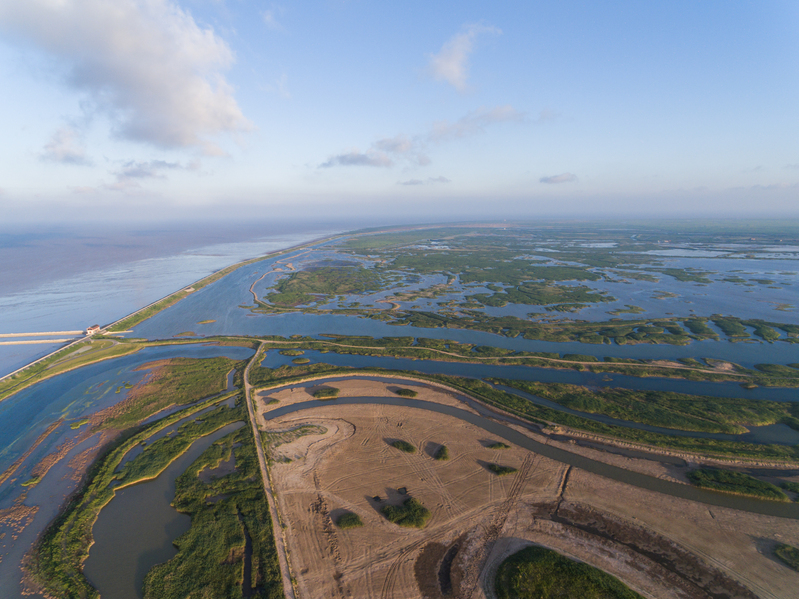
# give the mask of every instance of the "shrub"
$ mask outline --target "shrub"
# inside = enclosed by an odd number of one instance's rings
[[[363,523],[359,515],[351,512],[347,512],[338,517],[336,521],[337,526],[342,529],[346,529],[355,528],[363,526]]]
[[[499,476],[503,476],[517,471],[517,469],[512,467],[495,464],[488,464],[487,468],[492,472]]]
[[[510,446],[502,442],[494,442],[496,443],[489,444],[486,448],[493,449],[508,449],[511,447]]]
[[[395,393],[401,397],[412,398],[416,397],[419,394],[415,391],[410,389],[403,388],[395,389]]]
[[[382,508],[383,515],[391,522],[400,526],[422,528],[431,516],[431,513],[417,500],[413,498],[409,498],[400,506],[393,506],[389,505]]]
[[[787,565],[793,569],[799,571],[799,549],[785,544],[779,544],[774,551],[775,555]]]
[[[392,441],[391,445],[396,448],[404,452],[409,453],[415,453],[416,449],[415,446],[403,440],[397,440],[393,442]]]
[[[325,387],[316,390],[312,394],[313,397],[317,399],[333,399],[337,397],[340,389],[329,387]]]
[[[497,597],[501,599],[530,599],[544,597],[578,597],[582,599],[643,599],[640,595],[631,590],[616,578],[590,565],[568,559],[554,551],[540,547],[529,547],[509,557],[500,566],[495,577],[495,589]]]
[[[434,459],[439,461],[448,460],[449,458],[448,448],[444,445],[441,445],[434,455]]]

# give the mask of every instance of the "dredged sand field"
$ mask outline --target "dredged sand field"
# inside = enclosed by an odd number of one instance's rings
[[[799,597],[799,576],[771,558],[770,549],[778,542],[799,544],[798,521],[741,513],[647,492],[573,468],[515,446],[505,449],[488,448],[495,440],[485,430],[452,417],[409,407],[329,404],[269,420],[268,410],[312,399],[307,388],[298,387],[259,397],[258,411],[262,428],[273,433],[271,476],[275,488],[300,597],[490,597],[494,571],[504,557],[530,543],[541,544],[606,570],[647,597]],[[379,511],[386,504],[399,505],[409,495],[419,500],[433,515],[423,529],[403,528],[389,522]],[[395,384],[365,380],[330,380],[346,397],[394,396]],[[421,399],[464,407],[451,393],[433,386],[409,383]],[[365,526],[344,531],[335,525],[337,517],[348,511],[358,513]],[[501,478],[486,468],[493,463],[514,467],[517,471]],[[417,449],[410,455],[389,445],[395,440],[406,440]],[[432,457],[442,443],[448,447],[450,460],[438,461]],[[316,426],[303,436],[285,433],[309,423]]]

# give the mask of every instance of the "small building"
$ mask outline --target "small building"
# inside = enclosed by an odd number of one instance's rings
[[[93,335],[99,332],[100,331],[100,327],[98,324],[94,324],[86,329],[86,335]]]

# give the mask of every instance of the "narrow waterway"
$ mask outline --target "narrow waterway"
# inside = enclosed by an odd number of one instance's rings
[[[692,381],[683,379],[654,377],[639,377],[610,373],[598,373],[560,368],[547,368],[509,364],[504,365],[442,361],[444,360],[398,358],[387,356],[375,356],[351,354],[326,353],[316,350],[304,350],[303,357],[315,362],[358,368],[381,368],[477,378],[501,378],[554,383],[565,383],[595,387],[616,387],[638,390],[666,391],[696,395],[792,402],[799,402],[799,389],[780,387],[760,387],[753,389],[745,389],[737,382]],[[278,350],[270,350],[262,362],[262,366],[273,368],[291,364],[295,357],[280,355]]]
[[[774,401],[799,401],[799,390],[783,388],[760,388],[753,390],[746,390],[736,383],[722,382],[700,382],[677,379],[655,378],[644,378],[561,369],[549,369],[526,366],[477,364],[348,354],[322,353],[316,350],[306,350],[302,356],[314,362],[356,368],[379,368],[402,371],[414,371],[426,374],[448,375],[472,378],[500,378],[553,383],[566,383],[600,388],[611,387],[639,390],[667,391],[715,397],[734,397],[750,399],[766,399]],[[598,414],[593,414],[568,408],[551,401],[515,389],[501,387],[506,391],[522,397],[534,403],[605,424],[638,429],[661,434],[764,444],[799,445],[799,432],[781,423],[749,428],[749,432],[740,435],[679,430],[638,423]],[[270,350],[262,362],[262,366],[273,368],[291,364],[292,357],[280,355],[278,350]],[[758,391],[757,397],[748,396],[749,391]]]

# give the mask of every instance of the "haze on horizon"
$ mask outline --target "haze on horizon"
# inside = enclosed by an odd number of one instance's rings
[[[785,0],[754,2],[527,2],[367,3],[362,1],[295,3],[212,0],[4,0],[0,6],[0,83],[4,98],[0,122],[0,206],[6,223],[119,219],[299,216],[395,218],[410,220],[586,215],[685,216],[799,216],[799,34],[799,4]]]

